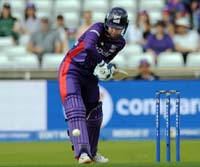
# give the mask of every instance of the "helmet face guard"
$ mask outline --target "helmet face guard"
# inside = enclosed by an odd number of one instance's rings
[[[124,8],[116,7],[115,7],[111,9],[106,16],[104,24],[105,26],[106,31],[107,30],[109,26],[110,27],[123,30],[122,33],[123,36],[125,33],[129,22],[128,17],[126,10],[122,9]]]

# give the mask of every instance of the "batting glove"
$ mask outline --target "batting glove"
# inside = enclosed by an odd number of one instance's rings
[[[94,70],[94,73],[93,73],[99,80],[106,81],[112,79],[114,70],[115,68],[113,64],[111,63],[108,64],[102,60],[99,64],[98,63]]]

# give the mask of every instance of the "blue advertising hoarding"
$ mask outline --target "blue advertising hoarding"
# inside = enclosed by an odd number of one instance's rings
[[[100,97],[103,102],[103,110],[104,116],[100,138],[104,140],[122,140],[145,139],[155,139],[155,91],[164,89],[169,90],[173,89],[181,91],[180,109],[181,113],[180,121],[181,131],[181,138],[200,138],[200,80],[166,80],[164,81],[118,81],[100,82]],[[0,113],[2,120],[9,120],[10,118],[9,114],[16,118],[16,115],[19,121],[13,122],[13,126],[7,127],[8,121],[1,121],[0,137],[0,141],[25,141],[58,140],[69,140],[66,132],[67,124],[64,120],[63,110],[59,93],[57,81],[43,81],[35,83],[31,81],[26,81],[23,84],[30,85],[24,93],[23,99],[13,99],[14,104],[19,105],[14,107],[19,109],[18,113],[13,112],[13,110],[9,110],[9,103],[7,108],[2,108]],[[175,97],[172,95],[171,106],[171,122],[172,126],[171,131],[171,136],[175,138]],[[164,138],[165,126],[165,99],[162,95],[161,104],[161,128],[161,137]],[[27,122],[24,116],[28,117],[31,113],[40,123],[35,120]],[[1,97],[0,98],[5,99],[12,99],[8,96],[12,94],[8,92]],[[22,104],[25,103],[30,110],[23,110]],[[8,91],[6,87],[9,84],[5,83],[0,87]],[[24,85],[23,87],[17,89],[22,95],[24,90]],[[32,87],[40,89],[40,93],[36,94],[34,88]],[[16,86],[16,83],[12,81],[11,85]],[[37,115],[34,113],[37,107]],[[18,126],[18,122],[22,122],[20,126]],[[19,116],[19,111],[23,114]],[[20,127],[25,127],[27,128],[20,129]],[[33,86],[37,83],[37,87]],[[31,96],[29,95],[32,90]],[[32,103],[30,100],[32,97]],[[22,83],[17,83],[21,85]]]
[[[164,89],[169,90],[173,89],[181,91],[181,106],[180,104],[181,116],[180,118],[181,122],[181,133],[182,137],[200,137],[200,86],[200,81],[194,80],[183,80],[181,81],[122,81],[100,82],[101,98],[103,102],[103,106],[104,118],[101,134],[101,139],[153,139],[155,136],[155,92],[158,90],[162,90]],[[48,129],[51,130],[67,128],[65,124],[63,127],[63,119],[61,119],[61,115],[63,115],[58,92],[57,83],[54,81],[50,81],[48,84]],[[175,134],[175,97],[172,96],[171,105],[171,120],[172,128],[171,127],[172,138]],[[161,110],[162,116],[161,115],[162,138],[164,134],[165,120],[165,99],[166,98],[162,97],[161,104]]]

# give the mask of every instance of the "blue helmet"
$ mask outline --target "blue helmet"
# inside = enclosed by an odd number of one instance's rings
[[[124,29],[123,34],[125,33],[129,22],[128,17],[127,11],[120,7],[115,7],[111,9],[108,13],[105,18],[105,23],[104,21],[105,27],[107,30],[108,28],[109,27],[120,29]]]

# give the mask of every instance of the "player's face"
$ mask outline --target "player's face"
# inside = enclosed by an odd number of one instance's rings
[[[121,29],[114,28],[112,27],[108,27],[108,33],[111,38],[118,38],[121,34],[123,30]]]

